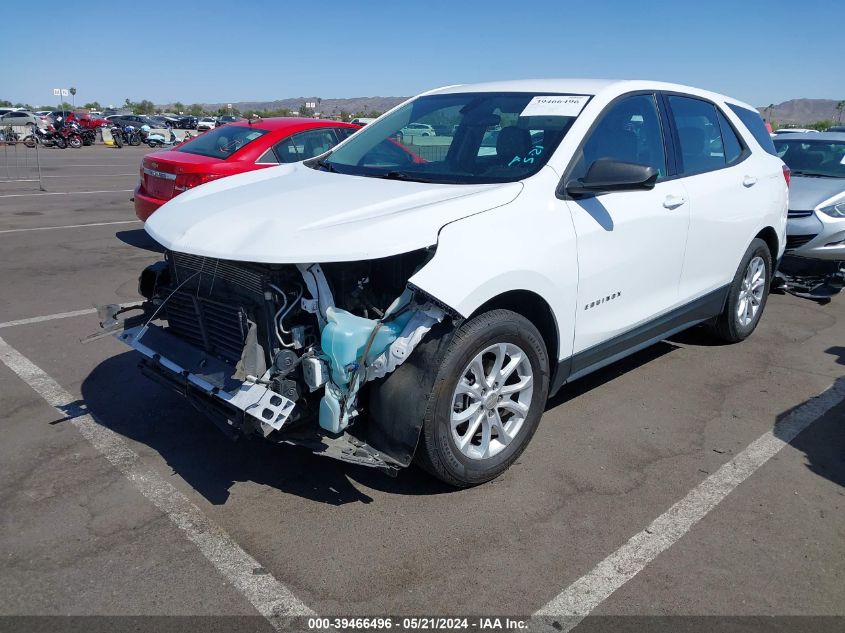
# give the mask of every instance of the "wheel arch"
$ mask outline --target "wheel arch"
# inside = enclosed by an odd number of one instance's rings
[[[777,233],[774,228],[770,226],[767,226],[759,231],[755,237],[755,239],[759,238],[766,242],[770,252],[773,266],[776,265],[778,257],[780,244]]]
[[[557,366],[557,362],[560,346],[560,335],[557,320],[551,307],[545,299],[533,291],[518,289],[504,292],[488,300],[473,311],[469,318],[494,309],[506,309],[521,315],[530,321],[540,332],[545,344],[551,372],[550,381],[552,383]]]

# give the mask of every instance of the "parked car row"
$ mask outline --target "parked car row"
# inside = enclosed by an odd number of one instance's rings
[[[95,128],[101,126],[117,124],[122,126],[131,125],[139,128],[144,125],[148,125],[152,128],[197,129],[212,129],[228,123],[244,120],[238,116],[204,117],[200,118],[195,116],[115,114],[104,116],[100,112],[92,111],[85,115],[77,115],[74,111],[52,110],[33,112],[18,109],[0,108],[0,126],[29,126],[36,125],[42,128],[54,123],[60,117],[66,121],[78,121],[81,126]]]

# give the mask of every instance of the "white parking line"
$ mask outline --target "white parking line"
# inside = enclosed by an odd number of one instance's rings
[[[43,316],[27,318],[0,323],[0,329],[29,324],[38,323],[60,319],[69,318],[91,314],[98,311],[94,308],[83,309]]]
[[[6,194],[0,195],[0,198],[25,197],[36,196],[72,195],[90,194],[113,193],[124,193],[134,191],[132,188],[127,190],[99,190],[89,191],[67,192],[43,192],[19,194]]]
[[[138,171],[129,173],[109,174],[84,174],[85,177],[107,177],[130,176],[138,177]],[[83,175],[81,174],[72,174],[68,175],[43,175],[42,178],[77,178]]]
[[[97,309],[92,307],[78,310],[52,314],[9,321],[0,323],[0,329],[8,328],[18,326],[46,322],[54,320],[83,316],[96,313]],[[132,302],[128,302],[117,304],[123,308],[140,304],[140,297],[137,301]]]
[[[577,580],[538,611],[535,615],[560,617],[564,632],[571,630],[614,592],[633,578],[661,553],[673,545],[735,489],[813,422],[845,399],[845,380],[839,379],[832,387],[794,410],[776,424],[774,429],[764,434],[716,471],[647,527],[602,561],[592,570]]]
[[[141,459],[118,434],[97,423],[90,414],[82,414],[69,420],[85,439],[132,483],[144,497],[151,502],[174,523],[228,581],[232,583],[275,628],[281,629],[284,624],[282,616],[307,616],[315,614],[270,573],[256,573],[262,566],[241,548],[224,530],[209,518],[183,494],[156,472],[143,464]],[[0,338],[0,360],[61,414],[66,417],[69,406],[79,401],[27,358]]]
[[[42,227],[35,227],[14,229],[0,230],[0,234],[17,233],[24,232],[50,230],[78,228],[101,226],[116,225],[135,223],[140,223],[140,220],[128,220],[126,221],[118,221],[95,223],[69,225],[65,225]]]
[[[75,168],[82,167],[130,167],[138,165],[137,161],[133,162],[124,164],[120,163],[98,164],[83,164],[73,163],[68,166]],[[63,166],[68,164],[64,161],[58,161],[50,165]]]

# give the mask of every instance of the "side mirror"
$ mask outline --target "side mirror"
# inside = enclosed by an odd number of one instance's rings
[[[658,171],[653,167],[639,164],[603,158],[595,161],[591,164],[585,176],[567,183],[566,188],[567,193],[574,196],[621,191],[652,190],[658,177]]]

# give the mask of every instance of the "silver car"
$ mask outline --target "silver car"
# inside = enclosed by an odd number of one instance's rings
[[[0,118],[0,127],[5,127],[9,125],[21,127],[31,125],[37,125],[39,120],[37,116],[31,112],[23,110],[13,110],[1,115]]]
[[[845,260],[845,133],[822,133],[781,135],[773,139],[778,154],[791,170],[790,194],[787,231],[787,252],[792,255],[814,259],[840,261]]]

